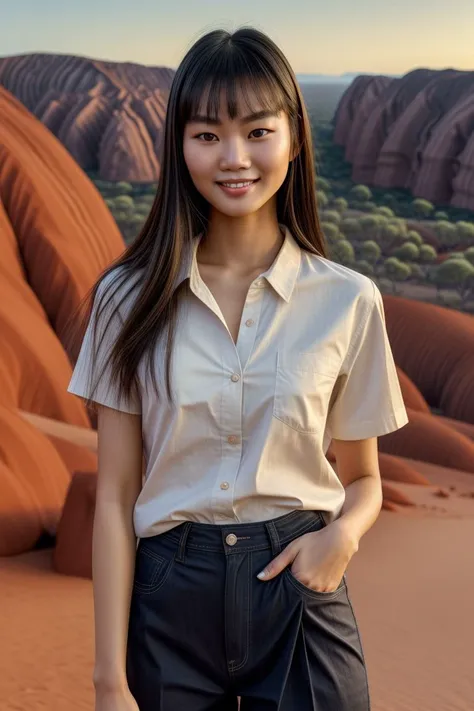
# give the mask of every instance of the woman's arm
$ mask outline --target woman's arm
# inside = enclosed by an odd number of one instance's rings
[[[92,563],[95,629],[95,663],[93,679],[96,691],[119,691],[127,689],[126,672],[126,649],[130,603],[137,543],[133,525],[133,509],[142,485],[142,449],[141,416],[120,411],[99,405],[98,418],[98,479],[93,534],[93,559]]]
[[[345,501],[339,518],[333,523],[345,530],[348,536],[353,542],[356,551],[363,535],[373,526],[380,513],[382,505],[382,486],[379,467],[378,452],[378,437],[372,437],[359,440],[332,440],[331,447],[336,458],[337,474],[345,489]]]
[[[382,501],[382,492],[378,458],[377,436],[360,440],[332,440],[331,446],[336,458],[338,476],[345,489],[345,500],[340,516],[319,531],[304,534],[292,542],[265,567],[257,576],[264,581],[269,580],[276,576],[287,566],[293,563],[292,572],[307,586],[321,592],[330,592],[336,590],[351,558],[358,551],[360,539],[374,524],[380,512]]]

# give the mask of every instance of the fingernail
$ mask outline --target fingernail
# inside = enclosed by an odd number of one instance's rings
[[[260,572],[257,576],[260,580],[261,579],[265,578],[266,575],[266,571],[264,570]]]

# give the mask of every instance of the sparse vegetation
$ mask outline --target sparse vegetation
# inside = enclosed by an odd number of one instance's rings
[[[344,149],[333,143],[332,115],[342,92],[341,87],[331,93],[326,86],[323,103],[305,95],[312,122],[313,139],[315,146],[317,179],[315,188],[324,232],[332,259],[372,278],[382,290],[439,304],[474,314],[474,213],[447,205],[433,205],[429,201],[414,197],[405,189],[390,190],[354,183],[351,179],[351,166],[344,158]],[[136,238],[151,209],[157,184],[133,184],[125,182],[108,182],[90,175],[104,198],[127,244]]]

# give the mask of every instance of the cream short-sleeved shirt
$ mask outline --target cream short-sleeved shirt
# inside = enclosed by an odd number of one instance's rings
[[[260,521],[276,517],[296,509],[322,510],[328,523],[339,516],[346,492],[325,454],[332,438],[351,440],[380,436],[403,427],[408,421],[386,329],[381,293],[371,279],[347,267],[302,250],[284,225],[285,241],[272,266],[251,283],[242,315],[237,343],[234,344],[217,303],[200,276],[195,254],[200,237],[195,238],[189,265],[182,268],[181,279],[190,278],[190,293],[181,304],[172,360],[173,405],[165,398],[157,399],[141,364],[138,370],[141,394],[126,401],[108,384],[106,372],[93,399],[100,404],[141,415],[146,469],[143,486],[135,505],[134,522],[137,537],[146,537],[161,533],[186,520],[218,524]],[[70,393],[85,397],[90,393],[92,315],[68,389]],[[120,322],[116,315],[98,354],[98,364],[111,345]],[[163,369],[156,357],[158,382],[162,384]]]

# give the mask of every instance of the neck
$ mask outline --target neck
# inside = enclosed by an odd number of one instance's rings
[[[224,215],[220,215],[209,220],[208,226],[199,245],[197,256],[199,262],[232,269],[241,272],[252,271],[256,269],[265,270],[272,264],[284,241],[284,237],[275,214],[273,219],[259,219],[258,215],[251,215],[244,218],[230,218]]]

